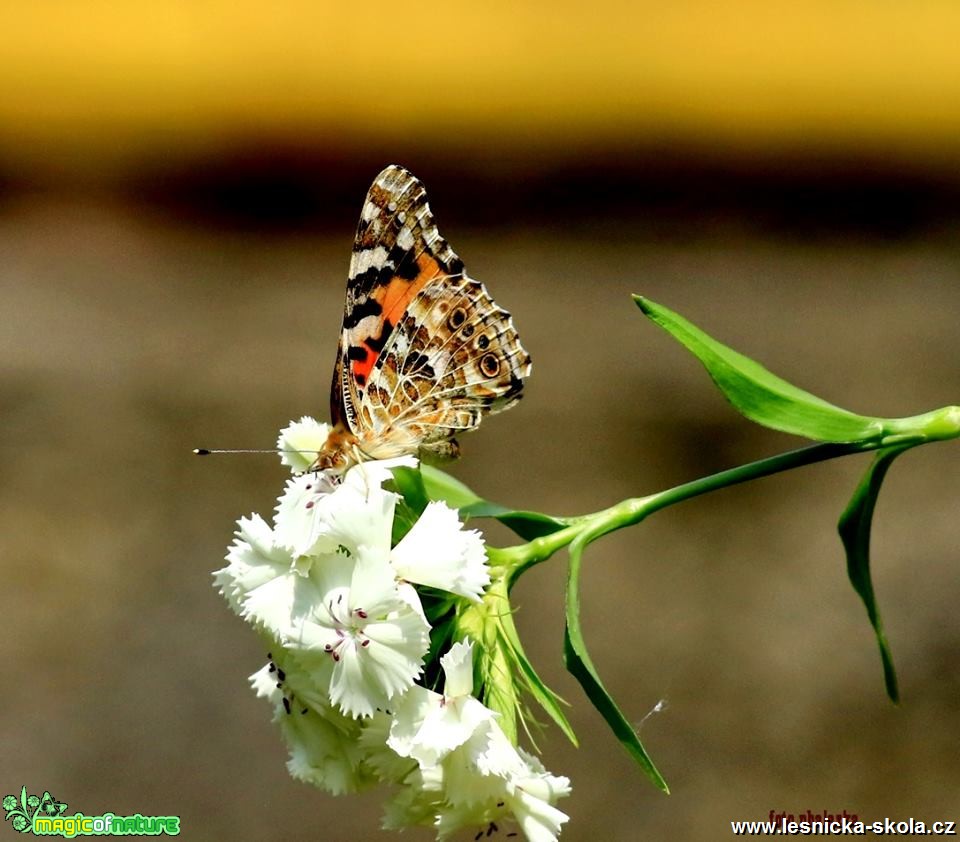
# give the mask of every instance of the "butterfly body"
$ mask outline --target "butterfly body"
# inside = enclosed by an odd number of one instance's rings
[[[462,262],[436,228],[422,184],[404,168],[393,165],[383,170],[371,186],[362,210],[353,248],[340,341],[331,390],[331,415],[334,425],[314,467],[340,472],[361,459],[381,459],[422,451],[452,457],[459,451],[455,436],[478,425],[484,415],[504,410],[520,399],[531,365],[507,311],[497,306],[481,283],[467,276]]]

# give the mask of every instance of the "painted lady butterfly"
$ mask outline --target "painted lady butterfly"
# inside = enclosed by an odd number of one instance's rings
[[[378,175],[367,194],[356,233],[347,286],[344,316],[331,393],[332,429],[314,464],[314,469],[341,472],[362,458],[383,459],[422,450],[444,456],[457,456],[456,434],[477,427],[485,413],[500,412],[517,402],[532,365],[520,342],[509,313],[497,306],[481,283],[468,277],[462,262],[436,228],[422,183],[403,167],[390,165]]]

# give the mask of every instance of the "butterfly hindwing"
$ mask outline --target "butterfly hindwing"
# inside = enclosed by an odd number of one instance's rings
[[[367,391],[361,412],[377,440],[414,443],[429,450],[446,451],[455,433],[477,427],[484,414],[502,411],[520,399],[524,378],[530,372],[529,358],[519,341],[509,314],[494,303],[482,284],[464,275],[456,279],[438,278],[427,285],[413,301],[381,353],[375,368],[375,384]]]

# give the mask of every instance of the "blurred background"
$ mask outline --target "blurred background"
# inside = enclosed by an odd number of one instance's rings
[[[270,512],[286,474],[271,455],[194,460],[191,447],[271,447],[279,428],[306,413],[324,419],[354,227],[367,186],[385,163],[404,163],[426,183],[442,232],[513,317],[535,364],[524,402],[466,438],[454,474],[494,501],[560,514],[581,513],[799,445],[798,441],[753,427],[725,404],[696,362],[640,316],[628,294],[644,292],[796,383],[861,413],[903,416],[959,401],[960,226],[960,10],[955,3],[774,0],[421,5],[222,2],[65,2],[7,5],[0,12],[0,577],[0,624],[5,654],[0,705],[0,789],[52,792],[74,811],[181,815],[184,839],[378,839],[380,793],[337,800],[287,777],[284,745],[246,682],[265,654],[211,586],[239,515]],[[911,452],[893,467],[879,504],[874,542],[875,584],[901,678],[902,707],[889,705],[866,614],[848,585],[834,524],[866,463],[860,458],[816,466],[695,500],[591,547],[584,575],[584,624],[595,662],[674,790],[667,798],[645,783],[561,666],[563,558],[531,571],[515,591],[524,643],[544,678],[570,701],[579,750],[552,728],[539,738],[547,768],[574,780],[565,839],[714,839],[729,833],[729,820],[766,818],[769,812],[852,812],[866,818],[956,819],[960,810],[960,581],[957,574],[960,451],[947,443]],[[643,720],[661,698],[668,709]]]

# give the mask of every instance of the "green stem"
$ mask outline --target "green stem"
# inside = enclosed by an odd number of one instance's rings
[[[672,505],[719,489],[799,467],[877,448],[877,443],[822,443],[766,458],[711,475],[644,497],[627,499],[607,509],[579,518],[569,526],[521,545],[503,549],[489,548],[492,564],[504,567],[508,583],[512,586],[523,571],[545,560],[583,534],[589,534],[591,539],[637,523],[655,512]]]
[[[854,443],[843,444],[835,443],[820,443],[756,461],[695,480],[655,494],[643,499],[647,505],[639,519],[676,503],[726,487],[799,467],[877,448],[878,444]]]

